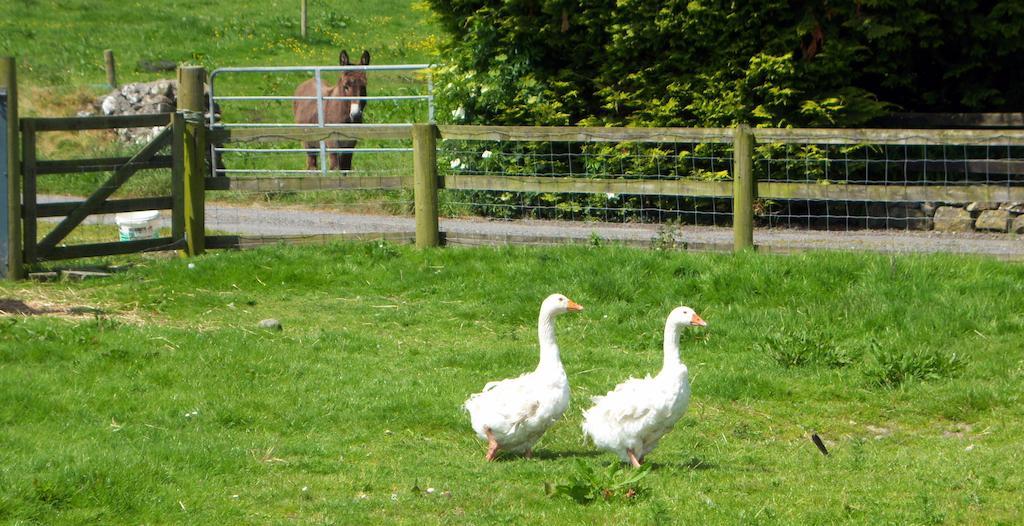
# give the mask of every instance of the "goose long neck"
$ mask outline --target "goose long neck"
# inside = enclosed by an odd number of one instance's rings
[[[663,370],[678,368],[681,364],[679,353],[679,341],[681,326],[675,323],[670,322],[665,325],[664,335],[663,350],[664,355],[663,360]]]
[[[554,317],[550,312],[541,311],[538,322],[538,335],[540,347],[540,361],[537,369],[561,369],[560,352],[557,344],[555,332]]]

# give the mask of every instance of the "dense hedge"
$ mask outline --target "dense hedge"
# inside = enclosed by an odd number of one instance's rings
[[[739,121],[765,125],[856,125],[896,108],[908,111],[1019,111],[1024,104],[1024,69],[1019,65],[1024,47],[1024,3],[1019,0],[992,1],[836,0],[791,1],[767,0],[734,1],[632,0],[428,0],[451,36],[440,84],[440,100],[454,121],[499,124],[549,124],[726,125]]]

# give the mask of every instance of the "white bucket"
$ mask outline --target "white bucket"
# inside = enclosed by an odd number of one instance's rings
[[[155,224],[159,216],[159,211],[155,210],[120,213],[115,215],[115,221],[118,227],[119,237],[119,241],[128,241],[140,239],[154,239],[158,237],[158,231]]]

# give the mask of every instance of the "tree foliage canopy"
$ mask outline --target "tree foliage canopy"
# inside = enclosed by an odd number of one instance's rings
[[[691,0],[428,0],[451,37],[441,74],[440,97],[457,121],[500,124],[560,124],[674,126],[720,126],[742,121],[758,125],[791,126],[856,126],[894,109],[909,111],[1017,111],[1024,105],[1024,3],[1017,0],[819,0],[797,1],[767,0],[729,1]]]

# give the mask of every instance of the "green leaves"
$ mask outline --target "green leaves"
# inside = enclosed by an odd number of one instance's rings
[[[650,465],[643,466],[637,469],[625,469],[622,463],[615,462],[601,471],[578,458],[574,464],[574,472],[570,477],[569,482],[562,484],[554,484],[546,481],[544,485],[546,494],[551,497],[565,496],[575,501],[579,504],[589,504],[599,500],[607,502],[618,501],[632,501],[642,496],[644,491],[640,483],[650,473]]]
[[[1012,109],[1024,104],[1024,93],[1015,87],[1024,84],[1024,71],[1012,61],[1024,47],[1024,18],[1017,2],[999,1],[989,8],[949,0],[912,6],[893,0],[870,2],[811,2],[796,10],[787,2],[768,0],[729,4],[688,1],[621,0],[568,5],[564,2],[502,2],[431,0],[437,14],[453,34],[453,44],[445,52],[446,61],[481,72],[472,78],[450,77],[453,89],[441,91],[442,104],[474,104],[470,122],[491,124],[552,125],[587,123],[644,126],[721,126],[744,121],[773,126],[858,126],[899,107],[912,111],[959,111]]]

